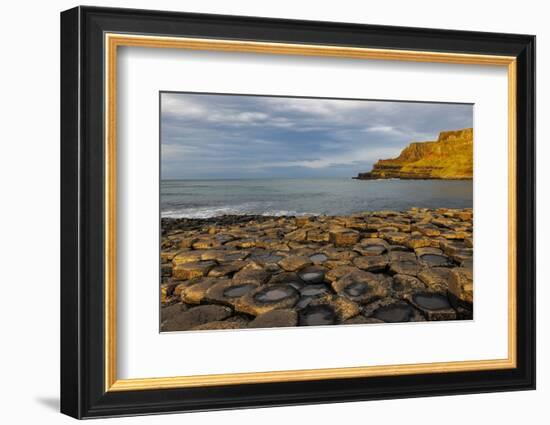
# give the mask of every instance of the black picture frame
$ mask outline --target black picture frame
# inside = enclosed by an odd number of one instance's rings
[[[61,12],[61,412],[76,418],[81,418],[321,403],[535,389],[535,37],[531,35],[474,32],[246,17],[90,7],[78,7]],[[104,181],[105,173],[103,137],[104,133],[104,32],[130,33],[303,44],[515,56],[517,60],[517,367],[512,369],[339,379],[131,391],[105,392],[104,296]]]

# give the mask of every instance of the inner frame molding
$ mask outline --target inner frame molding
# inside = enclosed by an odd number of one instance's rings
[[[104,390],[108,392],[250,384],[406,375],[426,373],[441,373],[509,369],[517,368],[517,201],[516,154],[517,148],[516,89],[517,85],[516,58],[512,56],[487,55],[407,50],[379,49],[303,44],[294,44],[214,39],[188,38],[104,33],[104,100],[104,149],[105,155],[104,202],[105,206],[104,285]],[[120,46],[272,54],[351,58],[361,60],[393,60],[407,62],[424,62],[494,66],[506,67],[508,78],[508,356],[504,359],[407,364],[260,372],[123,379],[117,379],[117,333],[116,310],[117,274],[117,225],[116,221],[117,201],[117,53]]]

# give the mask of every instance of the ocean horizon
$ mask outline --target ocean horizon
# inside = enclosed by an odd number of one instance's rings
[[[255,215],[278,216],[323,215],[346,215],[366,211],[389,210],[402,211],[413,207],[428,208],[471,208],[473,204],[473,180],[356,180],[349,177],[319,177],[315,178],[252,178],[202,179],[161,179],[161,196],[160,200],[161,216],[168,218],[209,218],[225,215]]]

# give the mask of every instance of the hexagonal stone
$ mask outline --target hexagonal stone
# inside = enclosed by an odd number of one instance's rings
[[[381,320],[372,317],[368,318],[362,315],[358,315],[353,317],[342,322],[343,325],[362,324],[367,324],[386,323]]]
[[[281,309],[277,310],[273,310],[259,315],[253,320],[248,324],[249,328],[261,328],[284,327],[292,327],[297,325],[298,319],[298,315],[296,311],[289,309]]]
[[[338,247],[351,246],[355,245],[358,241],[360,236],[359,232],[352,230],[344,230],[340,231],[331,231],[329,235],[329,239],[331,243]]]
[[[287,233],[284,238],[293,241],[305,241],[307,236],[307,231],[303,229],[297,229],[297,230]]]
[[[366,245],[357,244],[352,249],[363,256],[379,256],[386,252],[387,248],[386,247],[382,245],[378,245],[374,244]]]
[[[385,232],[382,234],[382,238],[389,242],[391,244],[397,245],[401,245],[410,238],[410,235],[407,233],[395,231],[388,231],[390,232]],[[379,230],[382,231],[382,229]]]
[[[415,261],[406,260],[402,261],[395,261],[390,263],[389,269],[390,273],[395,274],[404,274],[414,276],[416,276],[420,268],[419,264]]]
[[[217,263],[213,261],[200,261],[196,262],[189,262],[177,264],[173,268],[172,274],[174,279],[179,280],[186,280],[198,277],[206,276],[213,267],[217,265]]]
[[[449,283],[448,290],[456,299],[463,303],[471,305],[473,302],[473,273],[471,269],[463,268],[455,268],[451,270],[450,279]]]
[[[267,284],[288,284],[292,286],[296,289],[299,289],[305,285],[305,283],[299,277],[297,273],[293,272],[283,272],[272,275]]]
[[[418,278],[423,282],[430,288],[435,291],[442,292],[446,292],[450,281],[451,273],[448,268],[438,267],[427,267],[420,270],[418,274]]]
[[[354,265],[363,270],[368,271],[377,272],[385,270],[389,262],[388,256],[384,255],[380,255],[376,256],[362,256],[354,258],[353,263]]]
[[[422,234],[431,237],[438,236],[442,233],[441,232],[440,228],[430,223],[425,223],[427,224],[416,224],[412,226],[412,230],[414,230],[418,231]]]
[[[338,280],[332,283],[333,289],[340,295],[358,303],[367,303],[377,299],[382,298],[387,296],[390,283],[389,279],[382,275],[378,275],[360,270],[347,274]]]
[[[193,249],[198,250],[203,250],[221,247],[221,243],[215,238],[211,237],[200,237],[202,238],[196,240],[192,245]]]
[[[167,262],[171,262],[174,257],[175,257],[180,250],[163,250],[165,249],[161,250],[161,262],[163,263]]]
[[[409,295],[407,299],[411,304],[423,313],[427,320],[456,320],[457,316],[456,310],[453,309],[447,297],[439,293],[422,292]]]
[[[403,245],[409,248],[414,249],[424,247],[430,247],[432,244],[432,239],[428,237],[420,235],[416,236],[411,236],[403,242]]]
[[[415,317],[415,309],[405,302],[401,301],[397,301],[390,304],[384,305],[381,306],[374,311],[372,317],[387,323],[395,323],[408,322]]]
[[[307,266],[312,264],[309,257],[303,256],[297,256],[291,255],[278,262],[278,265],[283,269],[287,271],[296,271],[301,269]]]
[[[257,283],[250,282],[248,283],[241,283],[230,280],[222,280],[210,286],[204,295],[203,299],[206,301],[233,306],[235,306],[237,300],[259,287]]]
[[[242,269],[234,275],[232,279],[234,283],[250,283],[259,285],[266,283],[270,279],[271,275],[270,273],[264,270],[260,269]]]
[[[358,267],[344,265],[346,266],[341,266],[334,268],[325,274],[326,279],[330,282],[333,282],[352,272],[359,271]]]
[[[338,323],[338,319],[336,314],[332,306],[324,304],[324,305],[308,306],[301,310],[299,316],[299,322],[298,322],[300,326],[320,326],[333,325]]]
[[[316,253],[318,254],[314,254],[309,257],[311,262],[314,264],[323,264],[328,258],[325,254],[321,253]]]
[[[330,237],[329,235],[326,231],[317,229],[312,229],[314,230],[309,230],[307,233],[307,239],[308,241],[321,242],[328,242]]]
[[[180,297],[182,301],[187,303],[194,304],[200,304],[209,288],[221,281],[217,278],[207,277],[203,278],[194,279],[192,284],[183,288],[180,292]],[[226,279],[222,281],[230,281]]]
[[[238,260],[236,261],[230,262],[218,265],[211,269],[208,274],[209,277],[221,277],[229,275],[239,271],[241,269],[246,265],[246,261]]]
[[[186,304],[180,303],[176,303],[166,306],[162,306],[160,310],[160,317],[161,323],[174,316],[182,312],[187,310],[189,308]]]
[[[318,266],[307,266],[302,269],[298,272],[298,276],[299,276],[301,280],[308,284],[315,284],[324,282],[325,278],[326,269]]]
[[[180,264],[189,263],[193,263],[201,260],[201,257],[203,253],[200,251],[179,251],[174,257],[173,255],[172,262],[174,266],[176,266]]]
[[[417,278],[413,276],[401,274],[395,274],[392,279],[391,289],[395,297],[402,298],[405,294],[417,291],[421,291],[426,289],[426,285],[422,281]]]
[[[201,305],[181,312],[172,316],[165,321],[161,323],[161,331],[180,331],[189,330],[195,327],[206,323],[223,320],[230,316],[232,313],[232,309],[228,307],[216,305]]]
[[[238,299],[235,304],[235,307],[238,311],[256,316],[272,310],[278,309],[291,308],[299,300],[299,292],[292,286],[284,284],[278,284],[276,285],[269,285],[261,287],[249,292],[244,296]]]

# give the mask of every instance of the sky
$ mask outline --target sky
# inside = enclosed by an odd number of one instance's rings
[[[163,92],[161,96],[161,179],[289,178],[352,177],[361,172],[369,171],[377,160],[396,157],[405,146],[414,141],[436,140],[440,131],[473,127],[473,106],[464,104],[420,103],[383,101],[231,95]]]

